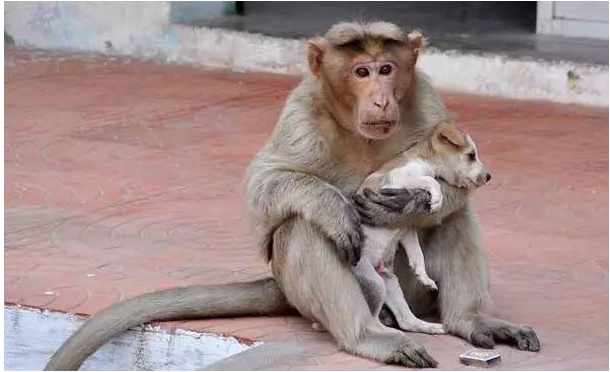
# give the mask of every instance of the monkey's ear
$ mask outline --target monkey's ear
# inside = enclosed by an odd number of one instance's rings
[[[435,134],[440,143],[446,143],[456,147],[460,148],[466,145],[466,142],[462,133],[454,124],[443,123],[438,126],[435,131]]]
[[[428,42],[422,32],[416,29],[407,35],[407,40],[412,53],[414,57],[414,62],[416,61],[420,51],[422,49],[426,46]]]
[[[321,72],[324,54],[325,40],[322,38],[313,38],[308,41],[308,60],[309,68],[312,74],[316,76],[319,76]]]

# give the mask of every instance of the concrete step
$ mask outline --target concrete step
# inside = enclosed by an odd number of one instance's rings
[[[67,49],[146,58],[242,71],[262,71],[295,74],[306,72],[305,39],[301,35],[310,29],[304,27],[299,33],[279,32],[278,22],[263,17],[242,19],[224,18],[186,25],[172,22],[170,15],[171,4],[163,2],[141,4],[111,3],[17,3],[7,3],[5,14],[5,30],[18,46]],[[443,89],[524,99],[537,99],[602,106],[608,106],[608,82],[607,43],[581,39],[560,39],[541,36],[525,36],[519,31],[499,32],[487,30],[452,34],[442,33],[430,26],[433,46],[424,52],[419,64],[438,87]],[[290,24],[298,26],[299,22],[281,20],[283,25]],[[232,29],[254,30],[255,34]],[[275,36],[256,33],[262,31]]]

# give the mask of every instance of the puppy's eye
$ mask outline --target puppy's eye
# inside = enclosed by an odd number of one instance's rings
[[[392,71],[392,66],[390,65],[384,65],[380,68],[379,73],[381,75],[389,75]]]
[[[360,67],[356,69],[355,72],[356,75],[361,78],[367,77],[369,74],[369,70],[363,67]]]
[[[476,156],[475,152],[471,152],[467,154],[469,161],[470,161],[472,162],[476,160]]]

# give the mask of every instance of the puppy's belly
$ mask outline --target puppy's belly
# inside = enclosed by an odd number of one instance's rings
[[[362,256],[367,258],[376,268],[383,266],[384,261],[392,258],[395,252],[395,248],[397,243],[400,238],[400,229],[391,229],[367,226],[363,226],[363,231],[365,234],[365,244],[362,252]]]

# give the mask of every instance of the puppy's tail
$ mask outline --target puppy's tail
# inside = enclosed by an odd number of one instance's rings
[[[108,341],[131,327],[157,320],[188,318],[203,318],[257,315],[276,315],[294,312],[273,278],[258,281],[220,285],[203,285],[157,291],[120,302],[96,314],[86,321],[80,329],[68,339],[52,357],[44,370],[77,370],[87,358]]]

